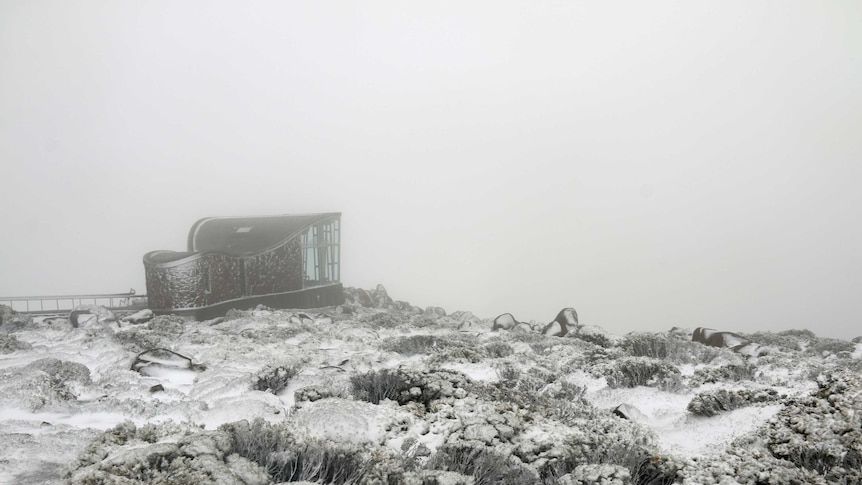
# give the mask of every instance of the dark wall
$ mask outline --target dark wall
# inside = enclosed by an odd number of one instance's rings
[[[219,253],[207,253],[199,257],[177,265],[145,265],[147,292],[150,308],[162,310],[204,307],[244,297],[302,290],[302,251],[298,237],[268,252],[241,258],[234,257]]]
[[[240,259],[217,253],[211,253],[179,265],[166,267],[145,265],[145,273],[149,306],[154,309],[197,308],[244,296],[243,292],[241,263]]]
[[[271,251],[249,257],[245,259],[246,280],[247,296],[270,294],[303,289],[302,272],[302,252],[299,238],[296,238]]]

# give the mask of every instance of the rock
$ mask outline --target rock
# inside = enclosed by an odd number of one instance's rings
[[[149,309],[144,309],[124,317],[119,321],[127,323],[136,324],[146,323],[154,318],[154,313]]]
[[[547,336],[557,336],[562,337],[566,335],[577,328],[578,322],[577,314],[574,308],[563,308],[558,314],[555,319],[543,328],[542,333]]]
[[[152,385],[149,389],[149,392],[152,393],[160,392],[165,390],[162,384],[157,384],[153,386]]]
[[[701,343],[709,346],[721,348],[728,348],[740,354],[752,357],[756,357],[767,353],[768,349],[745,338],[733,332],[719,331],[713,329],[702,327],[697,327],[692,334],[692,341]]]
[[[425,314],[436,315],[434,316],[442,317],[446,316],[446,312],[443,308],[434,306],[428,306],[424,311]]]
[[[382,284],[378,284],[372,294],[373,299],[374,303],[377,308],[386,308],[391,307],[393,303],[393,299],[389,295],[385,288]]]
[[[850,341],[853,343],[857,343],[855,344],[862,343],[862,336],[857,336]]]
[[[351,306],[347,305],[340,305],[335,308],[335,312],[338,314],[351,315],[355,313],[355,311]]]
[[[357,289],[357,299],[358,303],[364,307],[369,308],[374,307],[374,301],[371,295],[367,290],[361,289]]]
[[[643,413],[633,406],[623,403],[613,409],[612,414],[625,419],[636,422],[646,422],[646,417]]]
[[[513,328],[512,326],[511,332],[518,333],[531,333],[536,331],[536,328],[529,323],[523,322],[518,322]]]
[[[104,307],[95,305],[78,305],[70,312],[69,319],[71,325],[75,328],[108,323],[117,321],[113,312]],[[81,318],[85,315],[94,315],[96,318]]]
[[[0,305],[0,328],[7,330],[16,330],[33,324],[33,319],[31,315],[19,313],[9,306],[4,305]]]
[[[693,332],[693,330],[689,328],[683,328],[675,326],[665,333],[668,337],[675,338],[683,340],[691,340]]]
[[[511,313],[505,313],[498,316],[494,319],[491,331],[506,330],[510,330],[520,323],[514,317]]]
[[[169,377],[173,371],[190,371],[197,372],[205,370],[205,366],[198,364],[194,364],[191,359],[182,355],[166,349],[160,348],[145,351],[137,355],[131,366],[131,370],[135,371],[145,376],[154,377]]]
[[[468,311],[456,311],[450,315],[450,318],[458,322],[473,321],[478,321],[479,319],[472,312]]]

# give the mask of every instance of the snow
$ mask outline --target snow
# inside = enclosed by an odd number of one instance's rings
[[[60,483],[61,468],[72,461],[98,433],[130,420],[139,426],[149,423],[192,422],[210,431],[225,423],[260,418],[272,423],[288,422],[301,435],[366,446],[382,446],[398,452],[409,437],[412,443],[436,450],[454,435],[493,446],[551,449],[575,431],[543,417],[533,417],[517,431],[485,402],[451,397],[439,411],[419,410],[388,401],[376,405],[349,397],[351,375],[381,369],[422,369],[447,370],[461,373],[477,385],[499,385],[501,364],[527,374],[532,370],[547,371],[556,380],[584,388],[586,401],[606,412],[624,403],[634,407],[644,416],[636,424],[654,433],[657,453],[687,458],[709,457],[723,452],[734,439],[755,432],[784,407],[782,403],[748,406],[710,417],[694,416],[686,408],[697,393],[715,389],[746,388],[754,383],[713,383],[672,393],[651,387],[613,389],[589,365],[571,366],[592,345],[570,339],[555,340],[546,357],[515,333],[490,332],[490,325],[474,325],[476,347],[501,339],[513,349],[513,354],[475,362],[425,354],[411,355],[379,350],[378,343],[385,338],[430,335],[454,339],[458,336],[457,323],[443,317],[436,326],[413,328],[408,324],[392,327],[368,326],[371,310],[360,309],[352,318],[318,319],[311,329],[298,331],[289,311],[258,311],[238,319],[214,324],[186,322],[181,335],[156,335],[165,347],[206,366],[206,370],[150,365],[144,375],[129,369],[134,358],[143,350],[115,337],[118,332],[147,327],[111,324],[74,329],[62,323],[43,324],[13,334],[33,347],[0,355],[0,385],[13,381],[27,364],[48,357],[86,365],[93,382],[62,382],[77,398],[67,401],[48,395],[35,405],[11,394],[0,398],[0,483],[12,483],[40,470],[49,470],[37,477],[43,483]],[[767,385],[789,396],[803,396],[817,387],[807,375],[811,369],[797,362],[787,366],[754,361],[760,373],[757,385]],[[251,388],[252,376],[267,365],[296,365],[302,369],[275,394]],[[336,391],[337,397],[325,397],[313,402],[297,402],[296,391],[313,386]],[[727,364],[724,357],[713,363],[677,364],[684,379],[702,369]],[[589,331],[608,336],[613,343],[623,340],[596,327]],[[818,365],[841,366],[839,360],[820,359]],[[862,359],[862,342],[852,352],[852,359]],[[552,388],[548,384],[536,387],[536,394]],[[516,435],[511,443],[503,435],[510,431]],[[151,334],[141,330],[141,341]]]

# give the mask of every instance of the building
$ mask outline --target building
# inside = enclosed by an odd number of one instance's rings
[[[149,307],[156,313],[174,313],[202,320],[222,315],[230,308],[246,309],[261,304],[275,308],[312,308],[341,304],[344,298],[340,277],[340,213],[239,217],[212,217],[199,220],[191,227],[188,238],[188,250],[184,252],[161,250],[149,252],[143,256]]]

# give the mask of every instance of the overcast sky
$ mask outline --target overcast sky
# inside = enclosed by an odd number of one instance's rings
[[[342,283],[368,288],[382,282],[394,298],[490,317],[509,311],[522,320],[550,321],[562,307],[575,306],[583,323],[600,325],[615,333],[700,325],[738,331],[808,328],[823,336],[848,338],[862,333],[862,4],[857,1],[604,2],[560,1],[532,2],[92,1],[3,0],[0,4],[0,295],[145,292],[142,254],[155,249],[184,250],[190,225],[203,216],[343,212]]]

